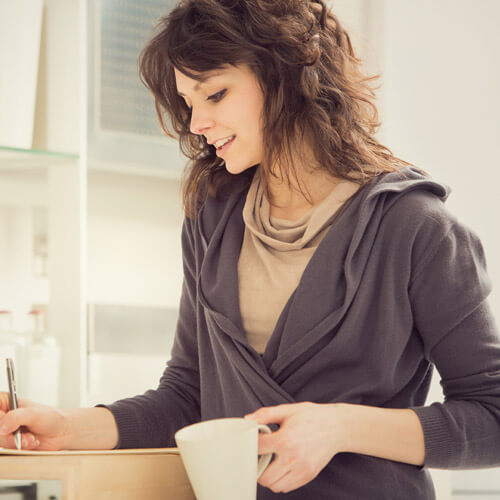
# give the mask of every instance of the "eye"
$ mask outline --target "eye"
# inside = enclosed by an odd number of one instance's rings
[[[224,96],[226,92],[226,89],[224,89],[208,97],[207,100],[210,100],[216,103],[220,101]]]

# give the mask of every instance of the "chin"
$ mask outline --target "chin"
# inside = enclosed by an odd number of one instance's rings
[[[231,163],[226,162],[225,164],[227,172],[231,174],[236,175],[242,173],[255,165],[255,163],[242,165],[236,165]]]

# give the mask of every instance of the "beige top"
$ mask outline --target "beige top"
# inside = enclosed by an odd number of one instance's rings
[[[243,324],[249,344],[259,353],[263,353],[277,321],[289,298],[297,286],[304,270],[315,250],[331,226],[336,213],[343,203],[357,191],[360,186],[350,181],[341,181],[321,203],[296,221],[291,221],[270,216],[270,205],[264,194],[259,177],[255,175],[249,189],[243,211],[245,226],[244,237],[238,263],[239,293],[239,303]]]

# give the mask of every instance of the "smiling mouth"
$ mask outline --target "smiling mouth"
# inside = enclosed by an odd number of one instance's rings
[[[213,144],[216,149],[218,150],[222,149],[225,145],[233,141],[235,137],[234,135],[227,138],[222,141],[217,141]],[[219,146],[216,146],[216,144],[218,142],[222,142],[223,143]]]
[[[230,140],[225,143],[221,146],[217,148],[216,149],[216,154],[219,156],[223,156],[223,155],[232,144],[235,140],[236,136],[232,136]]]

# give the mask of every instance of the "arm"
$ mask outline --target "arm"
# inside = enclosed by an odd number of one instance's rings
[[[114,418],[111,412],[105,408],[81,408],[62,410],[61,412],[66,421],[64,441],[62,445],[62,449],[112,449],[116,447],[118,440],[118,429]]]
[[[432,240],[439,241],[418,265],[409,287],[409,298],[412,305],[415,327],[423,342],[424,354],[435,366],[440,374],[445,396],[445,402],[407,409],[388,409],[354,405],[341,405],[340,416],[346,435],[345,450],[413,464],[445,469],[488,467],[500,465],[500,335],[487,300],[491,288],[487,274],[484,254],[481,243],[475,234],[458,221],[442,237],[434,234]]]
[[[82,408],[62,410],[52,407],[35,403],[24,399],[19,399],[19,408],[15,410],[9,410],[9,398],[8,393],[0,393],[0,447],[15,448],[13,432],[22,426],[22,449],[54,450],[67,449],[110,449],[116,446],[118,438],[118,430],[112,414],[104,408]]]
[[[425,466],[450,469],[457,468],[465,469],[496,466],[500,465],[500,334],[487,299],[491,286],[487,273],[484,251],[478,237],[463,225],[457,222],[441,241],[437,248],[410,284],[409,295],[413,311],[415,326],[423,341],[425,355],[436,367],[440,375],[445,398],[444,403],[412,408],[419,418],[424,433],[426,451]]]
[[[423,429],[417,416],[411,409],[390,409],[359,405],[347,404],[340,404],[332,411],[337,412],[337,421],[343,430],[343,444],[340,451],[363,454],[420,466],[424,464],[425,450]]]
[[[278,423],[281,427],[273,434],[259,434],[259,454],[276,453],[275,459],[266,469],[259,479],[259,483],[275,492],[289,492],[302,486],[314,479],[336,454],[344,452],[358,453],[422,466],[424,458],[424,440],[421,426],[415,413],[406,409],[388,409],[343,403],[321,404],[306,402],[267,407],[263,407],[251,414],[244,416],[261,424]]]

